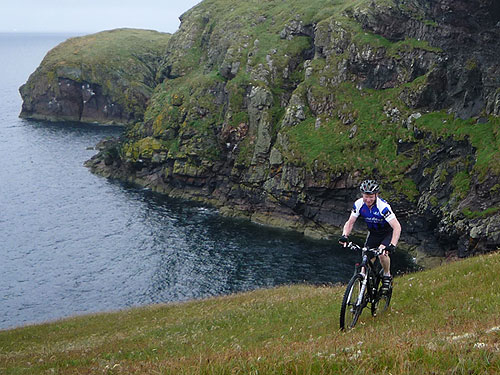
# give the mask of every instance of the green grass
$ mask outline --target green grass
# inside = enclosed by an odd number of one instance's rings
[[[367,89],[359,90],[349,83],[345,83],[336,88],[333,92],[335,99],[335,106],[340,112],[351,114],[353,122],[347,125],[338,118],[322,119],[322,124],[318,130],[315,126],[316,118],[311,115],[303,122],[293,127],[283,130],[289,137],[293,152],[286,155],[288,161],[312,169],[317,166],[334,173],[357,170],[366,175],[371,175],[375,168],[388,181],[395,186],[397,191],[405,195],[412,201],[419,194],[413,182],[403,178],[404,174],[413,163],[418,160],[416,154],[397,153],[397,141],[401,139],[406,140],[412,138],[412,134],[398,122],[390,122],[384,111],[384,105],[388,102],[399,103],[398,94],[401,89],[375,90]],[[357,129],[352,137],[351,130],[355,125]]]
[[[393,42],[380,35],[369,32],[363,29],[360,24],[349,18],[339,17],[343,26],[348,28],[353,34],[353,40],[359,47],[368,46],[374,49],[381,48],[385,48],[388,56],[399,57],[402,53],[411,51],[415,49],[420,49],[433,52],[442,52],[442,50],[438,48],[430,46],[427,41],[406,37],[404,40]]]
[[[365,90],[361,91],[354,88],[352,84],[343,84],[333,93],[340,109],[343,104],[347,106],[346,113],[353,113],[354,123],[345,126],[339,119],[332,119],[319,128],[315,130],[315,118],[311,116],[300,124],[291,128],[287,131],[293,144],[298,151],[300,159],[307,165],[312,165],[316,160],[333,168],[350,169],[360,169],[371,168],[371,161],[376,162],[373,158],[374,150],[380,148],[384,150],[388,157],[396,158],[396,146],[393,142],[394,137],[388,137],[387,130],[391,133],[404,132],[399,125],[393,125],[388,128],[382,125],[374,126],[381,123],[385,120],[383,112],[384,98],[390,91]],[[354,137],[349,138],[349,132],[354,124],[358,129]]]
[[[481,211],[477,211],[469,209],[471,208],[466,208],[462,210],[462,212],[468,219],[472,219],[488,217],[488,216],[493,215],[500,211],[500,207],[491,207]]]
[[[150,30],[132,29],[115,29],[85,36],[71,38],[49,52],[45,58],[49,64],[56,65],[62,65],[65,63],[71,63],[78,64],[85,60],[91,63],[97,61],[105,61],[109,59],[115,60],[124,59],[129,59],[134,51],[137,53],[143,53],[153,49],[155,50],[165,46],[171,35]]]
[[[293,151],[286,155],[287,161],[313,169],[316,165],[334,173],[356,170],[370,176],[375,168],[383,179],[389,180],[397,193],[403,194],[412,202],[418,197],[418,191],[413,181],[402,177],[422,157],[418,149],[426,149],[432,152],[432,140],[451,138],[457,141],[467,140],[475,150],[476,159],[471,172],[460,171],[452,179],[454,194],[458,199],[463,199],[468,194],[473,176],[478,175],[480,180],[491,174],[500,175],[500,118],[491,115],[486,123],[476,123],[476,119],[463,120],[443,112],[434,112],[423,115],[414,122],[418,128],[430,135],[422,140],[415,139],[413,132],[402,126],[400,122],[390,122],[384,111],[384,104],[391,103],[402,111],[401,119],[406,119],[410,112],[400,101],[399,94],[403,89],[422,84],[426,77],[420,77],[413,82],[398,88],[382,90],[358,89],[348,83],[341,84],[333,91],[335,106],[339,113],[352,114],[352,123],[346,125],[337,117],[323,119],[320,129],[315,128],[316,119],[312,114],[303,122],[291,128],[282,130],[288,135]],[[412,141],[420,146],[404,153],[397,153],[397,140]],[[321,97],[320,88],[314,80],[302,84],[311,92],[318,91],[317,97]],[[448,173],[444,168],[441,177],[445,180]],[[466,167],[468,162],[465,158],[460,161]],[[352,137],[351,130],[355,125],[357,129]]]
[[[454,189],[454,194],[457,198],[461,200],[465,198],[468,193],[470,189],[470,177],[468,173],[464,171],[458,173],[453,177],[452,181],[452,185]]]
[[[154,31],[133,29],[117,29],[79,37],[71,38],[50,51],[44,59],[41,65],[48,70],[47,74],[55,76],[56,71],[58,76],[65,77],[79,81],[85,81],[98,83],[105,89],[110,85],[117,85],[121,87],[137,84],[144,84],[145,79],[142,59],[149,58],[155,58],[159,60],[166,47],[171,35]],[[152,75],[149,88],[142,88],[151,90],[156,84]],[[109,82],[110,78],[122,82]]]
[[[384,315],[373,319],[366,310],[355,330],[344,333],[338,331],[338,316],[344,287],[294,285],[192,302],[137,308],[118,312],[78,317],[51,323],[0,331],[0,372],[5,375],[20,374],[267,374],[492,374],[500,372],[500,318],[498,311],[500,297],[497,276],[500,271],[500,252],[451,263],[429,271],[396,277],[391,310]]]
[[[485,178],[489,172],[500,176],[500,118],[495,116],[489,116],[487,123],[476,123],[476,119],[473,118],[465,120],[460,119],[444,112],[432,112],[434,113],[425,114],[416,121],[417,126],[423,130],[432,132],[436,137],[451,137],[457,140],[462,140],[467,139],[476,150],[476,162],[473,170],[478,174],[480,178]]]

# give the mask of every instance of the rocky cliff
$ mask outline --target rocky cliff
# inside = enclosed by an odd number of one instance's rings
[[[315,237],[336,237],[357,194],[358,183],[367,177],[381,179],[385,196],[391,203],[403,225],[403,241],[428,254],[443,255],[450,251],[463,256],[500,247],[500,91],[499,72],[500,8],[494,0],[379,0],[335,1],[252,1],[206,0],[183,15],[180,29],[170,38],[159,69],[166,78],[156,87],[144,114],[144,120],[129,127],[121,139],[102,145],[101,152],[87,163],[93,172],[138,183],[169,195],[210,202],[227,215],[245,216],[256,222],[293,229]]]
[[[72,38],[61,44],[49,52],[42,62],[40,66],[20,89],[23,102],[21,117],[57,121],[97,122],[103,124],[112,124],[123,125],[142,120],[147,103],[154,89],[165,77],[160,68],[165,55],[165,47],[170,35],[154,31],[127,29],[119,29],[76,38]]]

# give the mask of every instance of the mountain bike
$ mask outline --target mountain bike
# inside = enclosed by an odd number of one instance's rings
[[[388,291],[382,291],[382,284],[383,270],[378,259],[378,256],[383,253],[383,250],[365,248],[351,242],[346,246],[353,250],[361,250],[362,258],[361,263],[356,264],[355,272],[348,284],[344,294],[340,314],[340,328],[341,330],[354,328],[364,308],[370,303],[372,316],[376,316],[378,312],[383,313],[388,309],[392,294],[392,284]],[[370,260],[377,257],[374,263]]]

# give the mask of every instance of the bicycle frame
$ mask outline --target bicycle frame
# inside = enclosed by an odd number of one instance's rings
[[[381,254],[382,254],[383,250],[375,249],[370,249],[366,247],[361,248],[361,247],[353,243],[349,243],[348,247],[354,250],[358,250],[361,249],[362,253],[362,260],[359,266],[359,274],[363,276],[361,287],[361,291],[356,304],[356,307],[360,306],[367,286],[371,286],[368,288],[368,292],[370,303],[375,298],[374,291],[375,293],[374,286],[378,284],[377,280],[378,276],[376,271],[375,273],[375,266],[371,259],[376,257]],[[373,274],[375,279],[374,281],[373,279],[374,285],[369,284],[371,274]]]

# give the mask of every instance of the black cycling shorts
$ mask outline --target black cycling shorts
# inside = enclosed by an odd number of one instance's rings
[[[391,243],[392,237],[392,231],[388,232],[377,233],[369,232],[367,238],[365,242],[365,246],[368,248],[377,248],[382,244],[386,246],[386,247]]]

